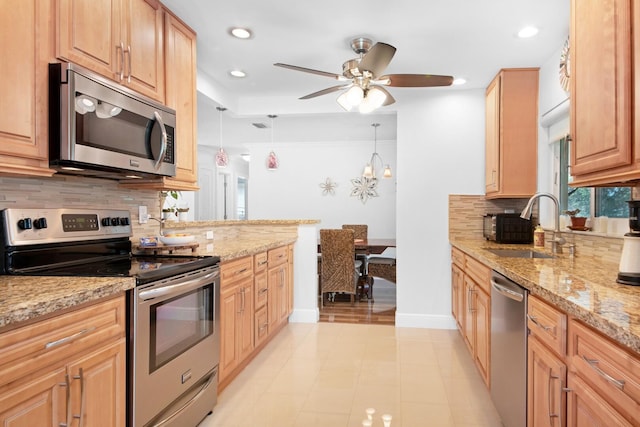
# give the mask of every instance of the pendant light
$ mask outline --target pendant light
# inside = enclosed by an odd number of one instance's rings
[[[374,151],[369,162],[365,166],[362,176],[367,179],[377,178],[376,173],[376,162],[380,162],[380,166],[384,166],[383,175],[384,178],[392,178],[392,173],[391,169],[389,165],[385,165],[381,157],[377,152],[377,128],[381,125],[378,123],[374,123],[370,126],[374,127]]]
[[[218,106],[220,107],[216,107],[219,112],[219,126],[220,136],[219,140],[220,146],[219,150],[215,156],[215,162],[218,168],[225,168],[228,164],[229,159],[227,154],[224,150],[222,143],[222,115],[226,108]]]
[[[277,118],[277,115],[267,115],[271,120],[271,150],[268,156],[266,161],[267,169],[273,171],[277,170],[279,166],[279,161],[273,149],[274,135],[274,119]]]

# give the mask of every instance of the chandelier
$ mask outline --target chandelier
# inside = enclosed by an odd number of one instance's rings
[[[392,178],[392,172],[390,166],[387,164],[385,165],[381,157],[377,152],[377,128],[381,125],[378,123],[374,123],[370,126],[374,127],[374,151],[369,162],[365,166],[362,177],[370,179],[373,178],[377,178],[377,172],[381,169],[383,169],[383,178]],[[376,168],[379,163],[380,168]]]

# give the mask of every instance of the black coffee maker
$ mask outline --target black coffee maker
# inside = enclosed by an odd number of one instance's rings
[[[617,281],[619,283],[629,285],[640,285],[640,222],[639,218],[640,210],[640,200],[631,200],[627,202],[629,205],[629,222],[630,232],[626,233],[624,237],[624,244],[621,256]]]

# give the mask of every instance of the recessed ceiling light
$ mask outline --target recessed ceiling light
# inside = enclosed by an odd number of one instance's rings
[[[539,29],[533,26],[526,26],[528,27],[523,27],[518,33],[518,37],[523,38],[529,38],[534,36],[538,34]]]
[[[232,76],[238,78],[242,78],[246,77],[246,73],[244,71],[240,70],[232,70],[228,73]]]
[[[462,78],[455,78],[453,81],[453,85],[464,85],[466,83],[466,79]]]
[[[230,29],[230,34],[235,37],[241,39],[247,39],[251,38],[252,34],[252,32],[248,29],[239,27],[235,27]]]

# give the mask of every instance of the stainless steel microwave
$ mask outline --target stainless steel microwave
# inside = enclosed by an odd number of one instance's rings
[[[174,110],[74,64],[56,63],[49,65],[49,151],[50,167],[64,173],[122,180],[176,175],[176,115]]]

